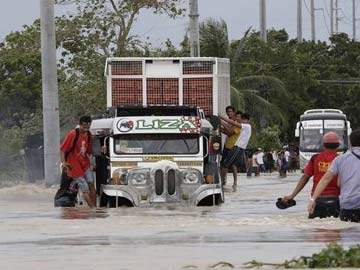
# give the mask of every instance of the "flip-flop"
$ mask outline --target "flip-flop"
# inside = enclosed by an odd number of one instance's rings
[[[288,208],[296,205],[296,201],[292,199],[291,199],[286,202],[281,199],[283,198],[278,198],[276,204],[277,208],[282,209],[286,209]]]

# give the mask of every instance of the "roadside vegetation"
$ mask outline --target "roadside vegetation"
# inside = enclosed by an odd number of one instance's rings
[[[229,262],[222,261],[208,266],[208,269],[250,269],[254,268],[259,269],[269,269],[270,266],[273,269],[315,269],[313,268],[322,269],[334,269],[332,268],[340,269],[347,268],[358,269],[360,266],[360,245],[353,246],[346,249],[336,243],[331,243],[318,253],[315,253],[310,256],[302,256],[298,258],[294,258],[281,263],[267,263],[254,260],[246,263],[240,267],[238,267]],[[197,269],[201,267],[194,265],[187,265],[181,268],[184,269]]]
[[[352,41],[345,33],[335,34],[326,42],[298,41],[290,38],[284,29],[277,30],[271,29],[268,33],[268,42],[264,43],[259,37],[259,33],[249,28],[240,40],[229,40],[226,21],[209,18],[203,21],[200,26],[201,45],[201,55],[206,56],[231,58],[231,95],[232,103],[237,109],[250,112],[255,132],[251,142],[252,146],[262,145],[266,148],[280,147],[282,143],[294,142],[294,126],[299,117],[306,109],[317,108],[335,108],[343,110],[349,117],[353,127],[358,127],[360,120],[360,108],[357,103],[360,98],[359,70],[360,62],[360,43]],[[159,1],[151,0],[136,1],[130,0],[123,1],[95,0],[88,1],[70,0],[58,0],[57,5],[75,5],[73,14],[67,14],[56,18],[58,58],[58,74],[61,126],[63,131],[74,126],[80,114],[99,114],[105,109],[105,81],[103,73],[106,56],[152,56],[177,57],[190,56],[187,33],[178,33],[184,36],[182,44],[173,44],[171,40],[164,40],[162,48],[154,48],[147,38],[135,35],[132,30],[141,11],[146,10],[165,14],[175,20],[184,14],[184,1],[178,0]],[[41,138],[42,128],[41,61],[40,48],[40,23],[37,19],[32,25],[27,25],[20,31],[9,33],[0,45],[0,135],[2,143],[0,147],[0,178],[22,176],[21,167],[22,162],[21,150],[28,146],[29,136]]]
[[[315,253],[311,256],[302,256],[299,258],[292,259],[283,263],[278,264],[266,263],[256,261],[252,261],[245,264],[246,268],[257,268],[265,266],[270,266],[280,268],[308,268],[306,269],[313,268],[360,268],[360,245],[353,246],[348,249],[343,248],[342,246],[335,243],[332,243],[318,253]]]

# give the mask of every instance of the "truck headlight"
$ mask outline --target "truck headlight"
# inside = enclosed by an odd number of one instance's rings
[[[135,169],[130,171],[129,172],[127,178],[129,183],[130,182],[133,185],[144,185],[147,183],[147,179],[149,179],[150,175],[150,169]]]
[[[122,168],[118,168],[113,171],[111,179],[111,183],[112,185],[116,185],[127,184],[125,180],[124,182],[124,176],[126,175],[126,171],[128,170]]]
[[[187,169],[189,170],[185,170],[182,172],[183,178],[183,182],[186,184],[194,184],[198,183],[200,179],[200,175],[199,171],[192,169]]]

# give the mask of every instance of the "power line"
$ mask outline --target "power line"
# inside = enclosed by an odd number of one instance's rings
[[[339,9],[343,16],[340,20],[347,24],[352,24],[352,20],[344,13],[343,9]]]
[[[306,65],[304,64],[290,64],[292,63],[284,64],[268,63],[260,62],[256,63],[252,62],[248,62],[232,61],[232,63],[235,63],[241,65],[247,65],[258,66],[263,65],[261,66],[279,67],[302,67],[325,67],[329,68],[329,64],[323,64],[325,65],[317,64]],[[348,68],[360,68],[360,65],[342,65],[335,64],[333,65],[337,67]]]
[[[327,6],[326,0],[324,0],[324,4],[325,8],[326,11],[328,16],[331,17],[330,13]]]
[[[330,34],[330,30],[327,24],[325,14],[324,9],[318,9],[321,10],[323,15],[324,23],[326,27],[328,34]]]
[[[311,14],[309,7],[307,5],[306,0],[303,0],[303,2],[307,11],[310,16]]]

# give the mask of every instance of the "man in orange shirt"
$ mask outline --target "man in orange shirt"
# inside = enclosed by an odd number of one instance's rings
[[[311,196],[312,196],[320,180],[327,170],[337,155],[336,149],[337,149],[340,143],[339,136],[333,132],[328,132],[323,137],[323,142],[324,150],[320,153],[313,156],[308,163],[304,170],[304,172],[297,185],[291,194],[282,198],[282,200],[285,204],[289,201],[295,198],[295,197],[304,187],[307,183],[309,179],[313,176],[313,186],[311,192]],[[323,218],[333,216],[338,218],[340,209],[339,200],[340,189],[337,181],[337,177],[334,177],[329,185],[325,188],[321,194],[316,200],[316,207],[313,213],[309,214],[309,219],[317,217]]]

